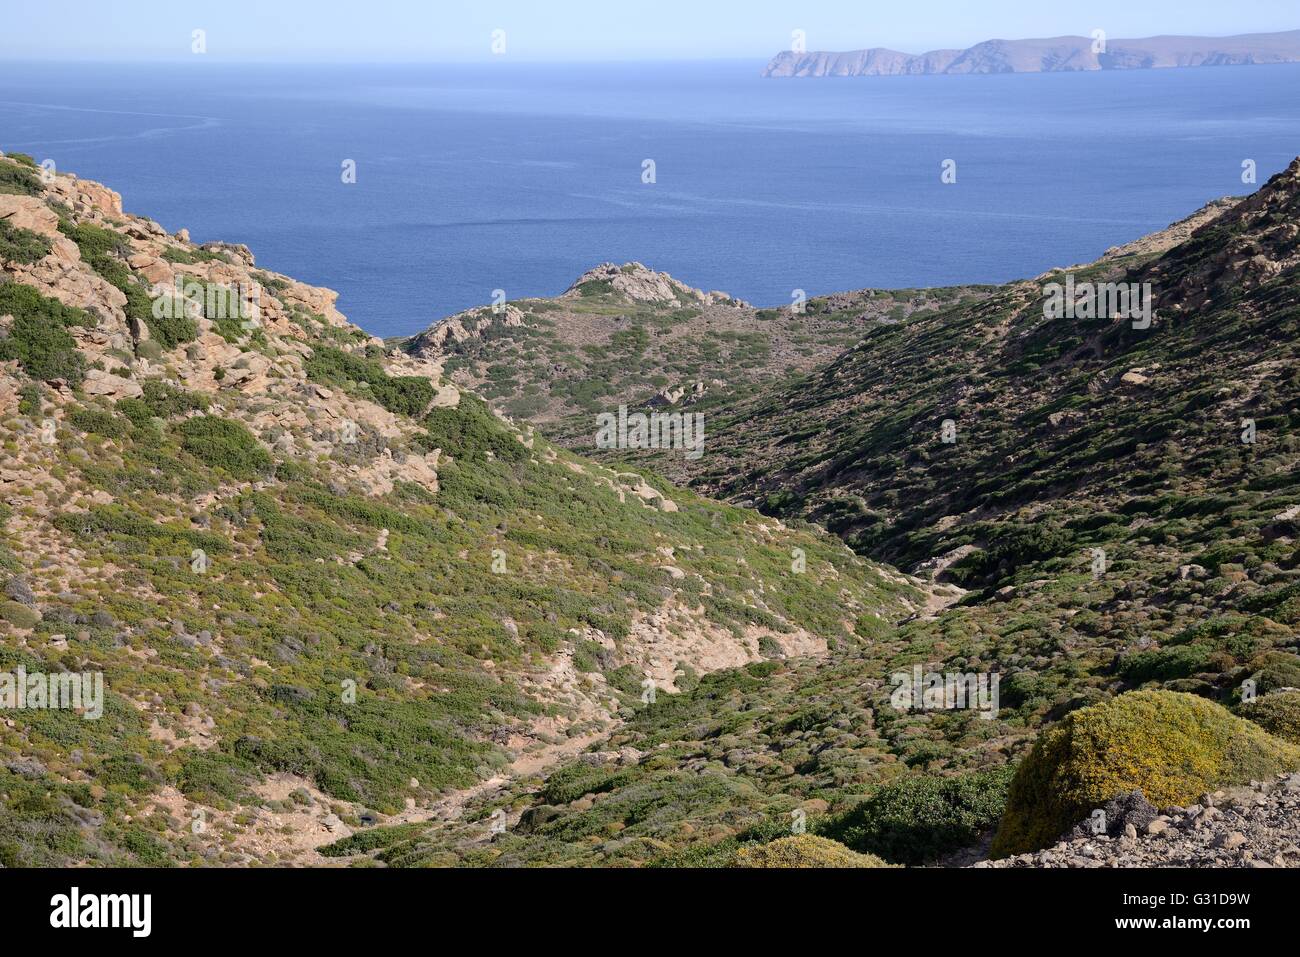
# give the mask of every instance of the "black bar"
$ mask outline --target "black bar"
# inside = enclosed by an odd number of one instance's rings
[[[6,919],[6,943],[30,938],[111,940],[127,947],[222,944],[263,947],[267,943],[340,945],[404,939],[439,949],[465,946],[467,934],[494,948],[513,938],[535,946],[547,939],[559,942],[580,932],[589,944],[599,940],[699,940],[698,924],[734,943],[749,936],[761,943],[776,930],[815,929],[819,936],[853,931],[865,943],[893,927],[911,939],[971,943],[1041,926],[1058,941],[1108,940],[1183,941],[1196,936],[1228,947],[1256,932],[1277,934],[1294,928],[1295,877],[1284,870],[996,870],[887,869],[858,871],[806,870],[396,870],[363,868],[298,870],[253,869],[83,870],[0,871],[0,899]],[[79,896],[149,894],[149,935],[137,938],[131,928],[52,928],[55,895],[69,895],[76,886]],[[1119,926],[1120,920],[1154,921],[1154,926]],[[584,937],[598,931],[614,938]],[[1194,926],[1164,923],[1197,920]],[[1243,919],[1246,926],[1222,926]]]

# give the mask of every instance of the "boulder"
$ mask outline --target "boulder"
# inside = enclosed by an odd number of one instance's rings
[[[86,374],[82,389],[88,396],[107,396],[114,399],[141,397],[143,393],[141,385],[133,379],[121,377],[101,370],[89,369]]]

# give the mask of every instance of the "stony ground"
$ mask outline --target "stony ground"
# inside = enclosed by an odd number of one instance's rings
[[[1156,810],[1137,793],[1117,800],[1106,809],[1107,833],[1091,834],[1089,824],[1081,824],[1069,839],[1044,850],[996,861],[979,862],[974,867],[1238,867],[1263,868],[1300,866],[1300,773],[1204,795],[1194,805]]]

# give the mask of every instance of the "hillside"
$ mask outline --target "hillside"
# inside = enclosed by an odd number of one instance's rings
[[[761,74],[766,77],[872,76],[1065,72],[1268,64],[1300,62],[1300,30],[1216,38],[1177,36],[1163,36],[1138,39],[1110,39],[1101,49],[1092,37],[1070,36],[1041,39],[987,40],[966,49],[947,49],[912,55],[880,47],[846,52],[782,52],[773,57]]]
[[[1155,312],[1150,326],[1117,317],[1047,318],[1044,290],[1067,271],[1009,284],[987,298],[867,329],[861,343],[807,377],[736,404],[714,417],[704,457],[686,465],[701,488],[784,518],[823,522],[863,555],[966,590],[959,604],[824,660],[768,662],[705,676],[672,699],[644,709],[615,733],[560,769],[465,803],[432,823],[335,845],[329,853],[395,864],[729,864],[745,848],[788,834],[800,814],[808,830],[894,864],[978,861],[995,829],[1016,832],[1011,771],[1043,733],[1089,707],[1131,698],[1179,732],[1149,735],[1147,718],[1126,728],[1122,747],[1079,738],[1075,762],[1109,761],[1121,792],[1139,787],[1134,771],[1197,773],[1174,789],[1237,786],[1293,766],[1295,723],[1276,702],[1300,683],[1300,498],[1296,347],[1300,324],[1300,159],[1247,200],[1217,203],[1158,238],[1118,248],[1097,263],[1070,269],[1077,283],[1106,279],[1152,284]],[[968,710],[903,711],[891,706],[890,676],[918,665],[928,671],[1000,675],[1001,705],[992,721]],[[1234,762],[1243,723],[1231,710],[1264,727],[1250,733],[1270,763]],[[1252,826],[1247,838],[1264,855],[1278,853]],[[1247,865],[1250,857],[1224,854],[1209,858]],[[1205,733],[1178,740],[1198,720]]]
[[[1247,199],[1218,201],[1159,234],[1117,247],[1097,262],[994,288],[828,295],[806,314],[754,308],[635,265],[597,267],[561,296],[463,314],[403,344],[374,340],[337,312],[334,293],[259,268],[245,246],[192,242],[124,209],[116,192],[66,174],[47,178],[21,154],[0,159],[0,674],[102,674],[103,699],[80,710],[7,707],[0,723],[0,864],[847,866],[970,864],[994,851],[1013,855],[1054,845],[1088,808],[1146,788],[1168,820],[1170,859],[1241,864],[1286,853],[1268,833],[1278,809],[1225,819],[1243,838],[1206,857],[1192,832],[1217,798],[1300,767],[1293,689],[1300,686],[1300,499],[1296,346],[1300,323],[1300,160]],[[698,459],[613,450],[602,464],[551,442],[551,431],[590,444],[592,413],[699,381],[709,369],[713,393],[659,401],[709,411],[705,454]],[[1150,285],[1152,322],[1047,308],[1050,287],[1107,280]],[[1001,694],[985,707],[899,707],[896,680],[914,671],[999,678]],[[1015,866],[1157,859],[1124,834],[1011,860]],[[547,364],[574,353],[557,394],[499,415],[469,387],[509,381],[510,400],[548,383]],[[741,341],[759,325],[771,352],[758,363],[699,343]],[[574,385],[588,380],[600,394],[573,408]]]
[[[385,347],[338,313],[335,294],[259,268],[246,246],[192,242],[124,209],[112,189],[64,173],[46,178],[27,156],[0,157],[0,663],[5,673],[102,675],[102,701],[76,709],[7,708],[0,724],[0,865],[325,863],[316,848],[380,823],[415,822],[578,750],[621,726],[652,690],[663,699],[714,670],[849,650],[940,602],[931,587],[854,556],[835,538],[677,489],[653,475],[598,466],[492,414],[483,400],[449,382],[438,362]]]
[[[815,369],[860,339],[866,330],[960,301],[975,301],[987,292],[981,287],[929,290],[868,290],[810,298],[801,305],[759,309],[722,293],[696,290],[638,263],[606,264],[584,273],[559,297],[518,300],[485,307],[447,318],[420,335],[393,343],[414,357],[439,362],[453,383],[473,390],[502,412],[535,425],[552,439],[586,455],[603,455],[594,445],[595,414],[626,404],[632,409],[706,411]]]

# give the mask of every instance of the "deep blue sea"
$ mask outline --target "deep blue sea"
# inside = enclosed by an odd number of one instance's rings
[[[789,303],[791,292],[1002,281],[1081,261],[1182,217],[1212,198],[1254,190],[1240,181],[1242,160],[1257,160],[1260,184],[1300,153],[1300,65],[1080,74],[761,81],[759,61],[556,65],[238,66],[194,60],[159,67],[0,63],[0,148],[24,151],[121,191],[127,208],[206,240],[248,243],[263,266],[341,291],[341,309],[368,331],[383,336],[411,333],[504,289],[510,298],[555,294],[597,262],[639,260],[697,287],[721,289],[764,306]],[[941,163],[957,161],[957,183],[941,183]],[[357,183],[341,182],[341,164],[356,161]],[[641,182],[645,159],[655,161],[656,183]]]

